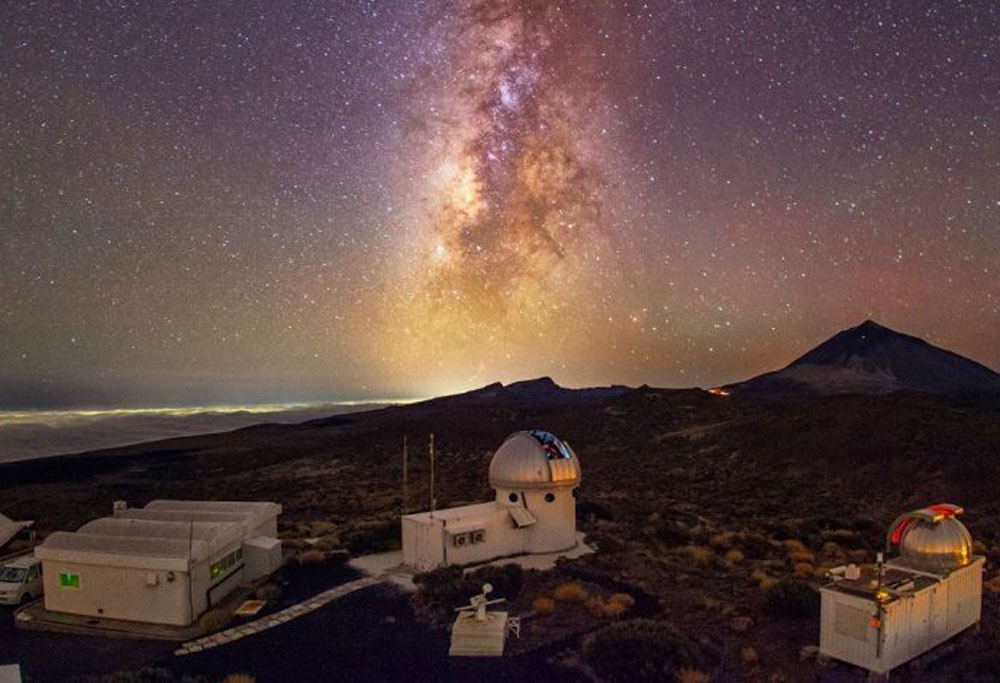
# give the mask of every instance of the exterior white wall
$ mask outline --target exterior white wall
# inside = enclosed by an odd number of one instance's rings
[[[401,526],[404,563],[420,571],[427,571],[441,566],[475,564],[502,557],[531,553],[560,552],[576,545],[575,500],[571,488],[519,490],[497,489],[496,502],[438,511],[433,519],[425,513],[403,517]],[[529,526],[517,528],[508,512],[511,507],[525,507],[537,521]],[[485,542],[455,546],[453,539],[455,533],[464,533],[481,529],[485,534]],[[554,496],[552,503],[544,500],[549,492]],[[511,492],[517,495],[517,501],[510,501]]]
[[[547,553],[568,550],[576,545],[576,527],[575,500],[572,489],[566,488],[548,490],[530,490],[523,492],[524,503],[527,508],[538,520],[535,524],[525,529],[524,546],[522,552],[533,553]],[[544,500],[549,493],[555,498],[551,503]]]
[[[883,614],[883,644],[881,656],[877,656],[877,629],[869,626],[863,640],[852,637],[837,628],[838,605],[864,609],[869,616],[874,613],[875,606],[872,601],[830,589],[822,589],[820,650],[822,654],[880,673],[886,673],[946,641],[978,622],[981,618],[983,557],[975,557],[969,565],[940,578],[939,583],[887,604]]]
[[[420,571],[428,571],[444,564],[443,537],[443,520],[435,521],[426,521],[403,516],[401,526],[404,563]]]
[[[877,630],[870,627],[870,617],[874,610],[874,604],[869,600],[845,594],[834,590],[822,589],[821,597],[820,653],[874,671],[877,664],[876,655],[876,642]]]
[[[278,569],[283,562],[282,545],[279,540],[271,538],[257,538],[248,539],[243,545],[244,580],[253,581],[269,575]]]
[[[186,573],[173,571],[173,582],[167,580],[167,571],[104,566],[47,559],[44,564],[45,606],[47,610],[115,619],[187,626],[192,622],[190,596],[190,576]],[[79,575],[79,589],[61,587],[59,583],[59,573],[71,573]],[[156,576],[156,585],[148,585],[149,576]]]

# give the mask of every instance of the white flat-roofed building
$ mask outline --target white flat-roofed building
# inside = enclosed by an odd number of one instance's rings
[[[489,469],[490,484],[496,491],[495,501],[402,516],[402,534],[404,563],[420,571],[426,571],[440,566],[474,564],[502,557],[533,553],[556,553],[574,548],[577,542],[575,492],[581,481],[580,461],[569,445],[544,430],[514,432],[507,438],[493,456]]]
[[[178,501],[157,500],[140,510],[116,509],[115,516],[91,521],[75,532],[55,532],[34,551],[43,564],[46,610],[113,619],[186,626],[225,597],[240,584],[271,573],[281,564],[280,543],[276,538],[276,519],[282,508],[275,503]],[[263,543],[268,532],[272,543]]]
[[[887,550],[899,552],[880,568],[876,565],[850,566],[836,572],[834,581],[821,589],[821,620],[820,653],[861,667],[885,677],[893,669],[921,655],[977,623],[981,619],[983,557],[974,555],[970,533],[956,517],[963,510],[957,506],[942,504],[904,514],[889,528]]]

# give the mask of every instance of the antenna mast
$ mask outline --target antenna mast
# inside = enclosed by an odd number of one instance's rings
[[[432,518],[436,509],[435,486],[435,460],[434,439],[434,435],[432,432],[430,435],[429,449],[430,457],[430,516]]]
[[[407,437],[404,433],[403,440],[402,463],[402,511],[404,515],[408,509],[408,462]]]

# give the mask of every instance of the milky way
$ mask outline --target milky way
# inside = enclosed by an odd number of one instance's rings
[[[923,4],[692,2],[212,2],[169,1],[154,3],[8,3],[0,22],[0,406],[148,405],[429,394],[547,373],[566,383],[717,384],[776,367],[835,331],[869,317],[999,367],[1000,349],[1000,20],[993,2]]]

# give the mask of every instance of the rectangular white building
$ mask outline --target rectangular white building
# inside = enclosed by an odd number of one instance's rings
[[[75,532],[55,532],[34,551],[43,564],[46,610],[106,618],[186,626],[198,618],[203,612],[222,601],[238,584],[265,576],[277,569],[281,562],[280,543],[276,538],[279,505],[267,502],[222,502],[157,500],[140,509],[115,511],[115,516],[92,521]]]
[[[864,668],[878,675],[887,675],[893,669],[925,653],[979,622],[982,608],[982,575],[985,559],[972,553],[972,538],[963,524],[955,518],[963,511],[958,505],[940,504],[903,514],[891,525],[887,538],[887,549],[899,554],[880,569],[878,565],[852,566],[834,571],[834,581],[821,589],[820,653]]]

